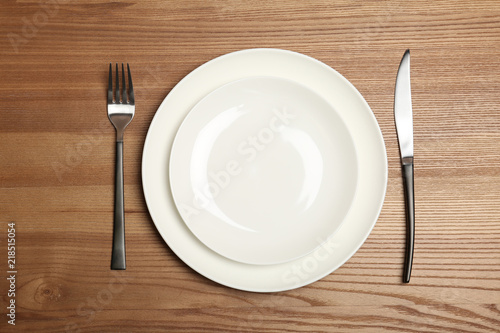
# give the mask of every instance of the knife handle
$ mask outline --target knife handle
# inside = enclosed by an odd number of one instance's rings
[[[409,283],[411,275],[413,257],[414,247],[415,225],[414,198],[414,171],[413,162],[406,164],[402,164],[403,181],[406,217],[406,243],[405,260],[403,276],[403,283]]]

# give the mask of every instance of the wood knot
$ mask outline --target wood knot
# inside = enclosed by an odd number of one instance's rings
[[[41,304],[45,303],[54,302],[58,301],[61,296],[62,296],[62,292],[60,286],[62,285],[58,285],[45,282],[45,283],[40,284],[37,289],[34,297],[36,302]]]

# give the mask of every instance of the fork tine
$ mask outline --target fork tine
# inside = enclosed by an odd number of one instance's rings
[[[119,80],[119,76],[118,65],[116,62],[116,72],[115,89],[115,101],[116,103],[120,103],[120,93]]]
[[[130,104],[135,104],[135,100],[133,88],[131,73],[130,68],[128,62],[127,64],[128,78],[129,94],[129,98]]]
[[[112,65],[110,62],[109,67],[109,76],[108,87],[107,100],[108,104],[112,104],[113,102],[113,90],[112,73]]]
[[[127,92],[126,83],[125,79],[124,66],[122,62],[122,100],[123,104],[127,104],[128,103]]]

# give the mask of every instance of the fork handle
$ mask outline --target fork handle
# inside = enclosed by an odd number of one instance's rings
[[[409,283],[411,275],[414,248],[415,228],[414,194],[414,167],[412,162],[408,164],[403,164],[403,177],[406,218],[406,241],[405,260],[403,276],[403,283]]]
[[[123,164],[123,141],[116,141],[116,160],[115,183],[115,197],[114,218],[113,241],[111,268],[113,270],[126,270],[125,247],[125,236],[124,213],[124,187]]]

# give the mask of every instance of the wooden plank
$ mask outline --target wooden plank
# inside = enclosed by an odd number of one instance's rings
[[[323,1],[151,0],[126,2],[25,0],[0,2],[0,244],[6,244],[8,222],[16,222],[16,328],[7,323],[7,246],[0,246],[1,331],[46,332],[388,332],[500,332],[500,111],[500,57],[500,3],[488,1]],[[305,53],[330,65],[351,81],[367,100],[378,121],[385,140],[389,166],[389,181],[384,206],[377,224],[362,248],[342,267],[322,280],[297,290],[267,294],[243,292],[218,285],[191,270],[167,247],[151,221],[142,193],[140,172],[143,143],[150,123],[163,98],[188,73],[210,59],[232,51],[255,47],[277,47]],[[130,62],[132,70],[138,111],[125,136],[125,175],[128,270],[121,272],[109,271],[112,231],[114,166],[114,131],[106,116],[105,97],[108,62]],[[416,237],[414,267],[410,285],[401,284],[405,232],[403,195],[398,146],[393,117],[393,93],[397,67],[406,47],[412,50],[412,90],[415,133]]]

